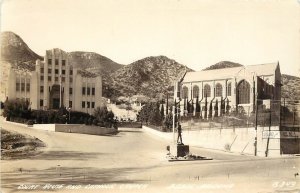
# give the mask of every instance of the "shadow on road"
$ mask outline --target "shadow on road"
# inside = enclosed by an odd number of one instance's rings
[[[134,133],[141,133],[143,131],[135,130],[120,130],[119,133],[125,132]]]
[[[118,168],[102,169],[90,167],[85,168],[67,167],[63,167],[58,166],[54,167],[51,167],[45,170],[26,170],[24,169],[13,172],[7,172],[1,174],[2,180],[2,188],[12,190],[11,192],[18,192],[18,186],[22,184],[37,184],[43,187],[46,184],[58,185],[62,184],[67,185],[80,185],[82,186],[90,184],[100,184],[123,183],[140,183],[147,182],[144,180],[130,180],[123,176],[125,176],[131,173],[134,173],[142,169],[136,168]],[[35,190],[39,192],[43,188],[40,188]]]
[[[87,160],[91,159],[96,158],[100,155],[108,154],[106,153],[101,153],[91,152],[91,153],[72,151],[48,151],[29,158],[29,159],[34,160]]]

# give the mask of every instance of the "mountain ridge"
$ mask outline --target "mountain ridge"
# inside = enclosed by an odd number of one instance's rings
[[[142,94],[147,96],[156,97],[161,93],[168,93],[172,96],[173,88],[173,82],[181,76],[182,76],[185,71],[193,71],[193,70],[163,55],[146,57],[135,61],[127,65],[117,63],[107,57],[106,57],[94,52],[77,51],[68,52],[70,59],[74,66],[79,67],[83,70],[101,75],[103,80],[103,96],[107,97],[122,96],[130,96],[136,94]],[[3,71],[3,75],[1,81],[1,88],[5,88],[5,85],[8,79],[8,70],[10,66],[21,68],[28,70],[35,70],[35,59],[43,59],[43,58],[30,49],[28,45],[22,40],[22,38],[13,32],[6,31],[8,32],[1,32],[1,66]],[[300,100],[300,77],[282,74],[282,81],[283,85],[282,90],[282,97],[294,100]],[[221,61],[202,70],[206,70],[244,66],[238,63],[227,61]],[[4,89],[1,89],[1,96],[4,95]]]
[[[172,92],[173,81],[178,78],[180,74],[184,73],[185,70],[194,71],[181,64],[172,59],[171,59],[166,56],[160,55],[158,56],[151,56],[143,58],[133,62],[114,72],[111,77],[111,85],[113,89],[118,91],[126,95],[131,95],[140,94],[153,97],[157,97],[161,93],[167,92],[170,93]]]

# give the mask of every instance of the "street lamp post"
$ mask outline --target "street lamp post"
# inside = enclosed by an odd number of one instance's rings
[[[71,121],[70,116],[71,107],[68,107],[69,117],[69,125],[70,123],[70,119]]]

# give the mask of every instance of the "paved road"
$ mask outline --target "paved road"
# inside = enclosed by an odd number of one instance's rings
[[[192,147],[191,151],[196,154],[215,158],[211,161],[177,162],[169,162],[165,159],[166,147],[170,142],[159,139],[139,129],[122,129],[116,136],[99,136],[41,131],[1,121],[1,126],[6,129],[28,134],[37,137],[46,143],[47,147],[42,149],[42,153],[29,159],[1,161],[1,187],[3,192],[32,192],[33,190],[25,190],[29,184],[39,185],[34,192],[48,192],[53,189],[60,192],[150,192],[156,191],[163,192],[271,192],[285,191],[300,192],[299,176],[295,177],[294,173],[299,173],[299,157],[288,157],[267,159],[238,155]]]

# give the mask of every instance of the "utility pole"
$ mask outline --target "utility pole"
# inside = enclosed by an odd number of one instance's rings
[[[60,88],[60,97],[59,108],[63,107],[62,106],[62,82],[61,78],[62,80],[61,76],[61,72],[59,76]]]
[[[256,105],[255,109],[256,107],[255,112],[255,138],[254,147],[255,145],[254,149],[255,147],[254,155],[257,156],[257,124],[258,120],[257,122],[258,118],[258,101],[257,97],[258,95],[256,92],[256,97],[255,101]]]
[[[172,127],[173,135],[173,142],[175,145],[175,110],[176,106],[175,108],[176,104],[175,102],[175,106],[174,104],[172,111],[173,111],[173,129]]]
[[[265,157],[268,157],[269,145],[270,138],[271,126],[271,114],[272,112],[270,107],[270,109],[269,113],[270,111],[269,116],[269,131],[267,141],[267,145],[265,153]]]

